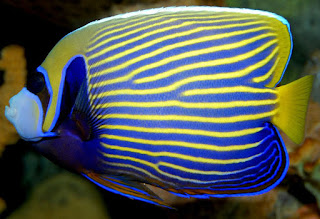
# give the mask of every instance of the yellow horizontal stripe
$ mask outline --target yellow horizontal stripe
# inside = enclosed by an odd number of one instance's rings
[[[136,26],[141,25],[147,22],[154,21],[158,20],[163,18],[163,15],[158,14],[153,16],[151,14],[149,19],[146,21],[142,21],[147,17],[143,16],[136,16],[129,18],[131,19],[126,19],[120,18],[106,21],[101,23],[100,25],[105,25],[105,27],[96,32],[95,36],[92,38],[91,43],[92,44],[96,43],[97,41],[106,36],[112,34],[129,29]],[[96,46],[89,49],[92,50],[94,49],[92,48],[96,48]],[[129,25],[127,24],[132,23],[134,24]],[[102,33],[105,32],[104,34]]]
[[[271,69],[264,75],[257,77],[253,78],[253,82],[259,83],[264,81],[270,78],[272,74],[273,74],[275,70],[278,65],[280,59],[278,56],[277,58]]]
[[[228,117],[208,117],[194,116],[172,115],[145,115],[123,114],[117,114],[97,115],[98,119],[109,119],[113,118],[120,119],[143,120],[152,121],[185,121],[192,122],[213,123],[233,123],[237,122],[255,120],[263,118],[266,118],[274,116],[277,112],[277,110],[273,110],[273,111],[257,114],[252,114],[236,116]]]
[[[212,137],[218,137],[227,138],[243,136],[259,132],[264,128],[260,127],[248,129],[245,129],[237,131],[225,132],[208,131],[204,130],[189,129],[167,128],[152,128],[140,127],[121,125],[102,125],[98,127],[100,128],[98,129],[106,129],[110,130],[111,129],[122,130],[140,132],[150,133],[171,134],[181,134],[194,135],[198,135]]]
[[[136,158],[131,157],[127,156],[123,156],[110,154],[104,153],[102,152],[103,155],[107,158],[113,158],[117,159],[128,160],[138,163],[154,168],[158,172],[160,173],[160,170],[158,169],[158,165],[152,163],[147,161]]]
[[[182,181],[185,181],[198,184],[205,184],[221,182],[229,181],[231,179],[220,180],[204,181],[196,180],[188,178],[184,178],[170,174],[162,172],[164,171],[157,170],[157,168],[156,166],[149,162],[150,166],[157,172],[170,178]],[[157,177],[148,171],[133,165],[125,163],[116,163],[112,162],[102,161],[104,163],[108,165],[116,166],[117,167],[121,167],[130,168],[134,170],[139,171],[147,175],[148,175],[157,180],[159,180],[164,183],[171,184],[172,184],[173,181],[172,180],[166,181]],[[126,170],[122,171],[125,172],[126,172]],[[118,172],[122,172],[121,170]]]
[[[153,76],[147,77],[144,78],[139,80],[135,80],[134,83],[143,83],[156,81],[165,78],[167,78],[178,73],[194,69],[208,67],[212,67],[217,66],[234,63],[245,60],[254,56],[268,48],[273,45],[277,43],[277,40],[272,40],[267,43],[266,43],[259,47],[246,53],[228,58],[224,58],[207,61],[189,64],[184,66],[181,66]],[[141,72],[145,71],[149,69],[149,65],[147,65],[136,70],[131,73],[135,75]]]
[[[105,160],[101,160],[101,162],[107,165],[109,165],[114,166],[127,168],[135,170],[142,173],[147,176],[161,182],[163,182],[164,181],[160,178],[156,176],[150,172],[142,168],[129,164],[119,163],[109,162]],[[127,173],[127,170],[123,170],[123,171]],[[168,182],[166,183],[172,184],[172,182]],[[103,153],[101,154],[105,156],[105,153]],[[118,170],[117,170],[117,172],[123,172]],[[138,177],[141,177],[141,175],[138,175]],[[135,173],[134,175],[136,175]]]
[[[159,162],[158,167],[158,168],[162,166],[167,167],[178,170],[185,172],[196,174],[209,175],[225,175],[234,174],[243,171],[244,169],[233,171],[224,171],[226,172],[218,171],[207,171],[199,170],[195,169],[187,168],[177,165],[165,162]]]
[[[166,58],[159,61],[140,68],[132,72],[136,75],[144,71],[145,71],[165,65],[169,63],[187,58],[194,57],[201,55],[208,54],[213,52],[217,52],[221,51],[230,50],[242,47],[262,39],[273,36],[277,36],[273,33],[268,33],[270,34],[262,34],[248,39],[233,43],[210,47],[203,49],[196,50],[190,51]],[[135,80],[134,83],[144,83],[148,82],[153,81],[155,76],[151,76]],[[217,60],[216,61],[222,64],[228,64],[234,62],[228,62],[227,59],[232,60],[234,59],[232,58],[222,58],[224,59],[219,59]],[[240,59],[236,61],[244,60],[240,58],[239,58]],[[211,61],[213,62],[216,60]],[[220,61],[223,60],[222,62]],[[226,61],[225,63],[223,62]]]
[[[148,16],[141,16],[131,17],[130,19],[126,19],[120,18],[115,21],[122,21],[121,23],[117,23],[112,25],[109,25],[102,29],[97,32],[91,43],[92,44],[93,44],[105,37],[111,34],[124,31],[129,29],[135,27],[152,22],[153,22],[166,18],[167,21],[185,20],[196,19],[206,19],[210,18],[214,19],[217,18],[221,18],[230,16],[230,14],[222,14],[206,17],[202,17],[200,13],[198,16],[191,12],[187,12],[189,13],[180,14],[176,13],[177,14],[160,14],[148,15],[149,19],[142,21]],[[91,47],[89,51],[91,51],[96,48],[100,46],[103,44],[119,38],[119,34],[116,38],[110,38],[98,44],[93,47]],[[148,26],[143,27],[145,28],[141,28],[139,29],[144,29],[147,27],[153,27],[150,25]],[[133,24],[129,25],[126,24],[131,23],[135,21]],[[249,17],[248,17],[244,18],[241,19],[250,19]],[[187,17],[178,17],[182,15]],[[113,20],[110,20],[106,22],[109,22]],[[113,29],[117,27],[119,28],[115,29]],[[101,35],[102,32],[106,32],[102,34]],[[238,16],[237,19],[240,19]],[[124,26],[125,27],[120,27],[120,26]]]
[[[213,159],[200,157],[196,157],[177,153],[167,152],[161,151],[163,152],[151,152],[146,150],[124,147],[102,143],[103,146],[108,149],[122,151],[135,153],[149,156],[154,157],[171,157],[179,159],[188,160],[188,161],[204,163],[211,164],[232,164],[243,163],[251,160],[261,155],[261,153],[246,158],[230,159]]]
[[[174,185],[172,180],[167,181],[158,177],[154,175],[150,172],[144,169],[130,164],[124,163],[106,162],[108,161],[103,160],[101,161],[107,165],[109,165],[119,167],[129,168],[137,171],[147,175],[154,179],[155,179],[163,183]],[[234,180],[238,180],[236,179],[231,179],[226,176],[227,179],[216,180],[208,181],[204,181],[196,180],[188,178],[184,178],[170,174],[166,173],[165,172],[165,175],[163,171],[156,171],[160,174],[168,176],[169,178],[173,178],[181,181],[185,181],[198,184],[208,184],[212,183],[225,182]],[[117,170],[117,172],[122,173],[127,173],[127,170],[123,170],[119,169],[121,170]],[[153,166],[150,162],[151,166]],[[156,170],[156,168],[152,168],[154,169]]]
[[[185,96],[204,95],[220,94],[235,93],[264,93],[277,94],[277,91],[269,88],[258,88],[243,86],[236,86],[232,87],[228,87],[216,88],[198,89],[194,89],[185,91],[181,94],[181,96]]]
[[[154,169],[159,173],[165,176],[183,181],[188,181],[198,183],[206,183],[213,182],[215,181],[210,181],[196,180],[188,178],[183,178],[179,176],[173,175],[165,172],[161,170],[160,169],[159,167],[163,166],[189,173],[205,175],[225,175],[234,174],[245,171],[245,170],[249,168],[232,171],[224,171],[226,172],[220,171],[206,171],[187,168],[165,162],[160,162],[156,164],[151,163],[140,159],[127,156],[117,155],[108,154],[104,153],[104,155],[108,158],[112,158],[124,160],[127,160],[142,164],[150,167]]]
[[[264,139],[258,142],[247,144],[241,145],[237,145],[221,146],[204,144],[196,143],[185,142],[181,141],[161,140],[149,140],[145,139],[128,137],[123,136],[111,135],[107,134],[103,134],[99,137],[109,139],[122,141],[136,143],[151,145],[160,146],[166,145],[171,146],[182,147],[198,149],[211,151],[215,151],[226,152],[233,151],[244,150],[256,147],[260,145],[264,140]]]
[[[107,32],[108,34],[112,34],[118,32],[116,31],[121,31],[122,28],[123,30],[123,25],[125,29],[126,28],[132,25],[127,25],[130,23],[135,23],[139,22],[145,18],[142,17],[132,17],[132,19],[127,19],[125,20],[120,18],[103,21],[104,20],[99,20],[98,23],[99,21],[98,25],[100,25],[100,29],[96,31],[96,33],[91,37],[89,46],[93,47],[93,43],[94,45],[100,38],[101,40],[101,34],[103,34],[103,32]]]
[[[233,36],[265,30],[270,29],[270,27],[260,27],[258,28],[239,31],[235,31],[230,33],[219,34],[210,36],[206,36],[186,41],[175,43],[171,45],[165,46],[151,52],[129,60],[126,62],[116,66],[105,69],[103,72],[98,72],[89,76],[92,77],[110,73],[127,67],[133,64],[148,58],[161,54],[165,52],[173,49],[207,41],[220,39]],[[163,40],[172,39],[179,36],[173,35],[168,35],[158,39],[153,40],[147,42],[143,44],[110,57],[108,57],[107,62],[112,61],[139,50],[146,48],[163,41]],[[203,52],[212,52],[217,50],[217,46],[215,47],[206,48]],[[105,64],[100,62],[91,66]],[[128,79],[135,75],[128,75]],[[224,45],[222,45],[221,48],[222,50]],[[188,35],[189,33],[191,31],[188,31]],[[265,34],[268,36],[270,34]],[[259,36],[264,36],[263,34]]]
[[[143,108],[166,107],[176,107],[196,109],[223,109],[239,107],[257,106],[270,105],[278,103],[279,101],[278,99],[272,100],[273,99],[268,99],[266,100],[253,100],[241,101],[219,102],[196,102],[198,103],[183,102],[175,100],[164,101],[154,102],[113,102],[102,104],[96,105],[96,109],[114,107],[134,107]]]
[[[132,34],[134,34],[147,29],[163,25],[164,24],[170,23],[175,21],[179,19],[174,18],[170,18],[170,19],[159,22],[145,26],[141,28],[133,29],[135,30],[128,31],[122,34],[117,35],[104,40],[88,50],[87,52],[89,52],[98,47],[105,44],[115,40],[123,38]],[[89,57],[92,58],[93,58],[98,56],[108,51],[111,51],[115,49],[128,44],[128,43],[136,41],[134,37],[133,39],[123,41],[123,42],[116,44],[113,45],[104,50],[102,50],[96,53],[92,56]],[[97,40],[103,37],[104,37],[104,35],[108,35],[110,33],[106,33],[108,34],[105,34],[98,38]],[[158,20],[162,19],[161,17],[159,18],[156,19]],[[143,23],[147,23],[149,21],[146,21]],[[136,26],[138,25],[134,25],[132,26]],[[122,29],[126,29],[128,28],[124,28]]]
[[[157,39],[146,42],[145,43],[115,55],[110,57],[106,60],[108,62],[115,60],[131,53],[144,49],[161,42],[179,37],[188,35],[206,30],[224,29],[233,27],[237,27],[236,26],[236,24],[232,24],[228,25],[222,26],[202,27],[199,27],[189,30],[168,35],[165,35]],[[100,56],[108,52],[143,39],[151,36],[152,35],[157,34],[171,30],[180,28],[185,26],[189,26],[194,24],[194,20],[189,22],[184,22],[183,24],[170,26],[152,31],[145,33],[131,39],[125,40],[125,41],[108,47],[90,56],[90,59]],[[150,54],[146,57],[152,57],[156,55],[156,54],[160,54],[173,48],[181,47],[184,45],[189,45],[193,44],[192,42],[184,42],[176,43],[162,48],[157,50]],[[220,39],[226,37],[233,36],[229,34],[238,35],[243,31],[237,31],[229,33],[220,34],[204,37],[194,40],[194,43],[197,41],[202,42],[215,39]],[[218,23],[227,21],[238,20],[239,18],[229,19],[214,21],[200,21],[196,23]],[[265,22],[262,23],[257,21],[242,24],[238,24],[237,26],[247,26],[255,24],[264,24]],[[91,67],[96,67],[99,65],[105,64],[105,60],[99,62],[92,64]],[[113,68],[112,70],[106,69],[103,74],[118,70]],[[120,65],[124,67],[129,66],[129,63],[125,63]],[[144,59],[147,54],[142,57],[138,57],[139,61]],[[268,29],[261,27],[252,30],[263,29]],[[254,32],[250,29],[245,31],[248,32]],[[104,41],[100,43],[106,44],[108,42]],[[94,76],[100,75],[97,72]],[[243,18],[241,20],[245,20],[248,18]],[[170,21],[166,21],[167,24]],[[157,23],[153,25],[158,25]],[[121,35],[116,37],[123,36]],[[137,62],[138,60],[134,61]],[[161,25],[161,23],[158,24]]]
[[[106,74],[122,69],[131,65],[147,58],[153,57],[160,54],[173,49],[207,41],[220,39],[233,36],[240,35],[248,33],[257,32],[257,31],[271,29],[271,27],[260,27],[252,29],[230,32],[232,33],[227,33],[201,37],[194,39],[176,43],[158,49],[147,54],[139,56],[117,66],[105,69],[103,71],[95,73],[90,75],[90,77],[94,77]],[[183,34],[181,33],[173,34],[164,36],[164,37],[147,42],[146,43],[125,51],[125,52],[118,54],[96,63],[90,66],[93,67],[100,65],[105,64],[110,61],[116,60],[116,59],[128,54],[132,52],[138,51],[144,48],[147,48],[153,45],[168,39],[173,39],[184,35],[188,35],[208,29],[208,28],[198,28],[183,32]],[[121,77],[121,81],[129,80],[134,76],[140,72],[132,72],[125,76]],[[211,52],[216,51],[214,47],[210,48],[206,48]],[[111,49],[118,44],[107,48],[108,50]],[[128,42],[127,40],[121,44],[127,44]],[[110,82],[106,82],[106,84],[110,84]],[[106,52],[104,49],[102,53]],[[214,29],[213,27],[209,29]],[[138,69],[134,71],[138,71]],[[223,47],[220,48],[223,49]]]
[[[229,19],[231,18],[226,19],[207,21],[207,18],[201,18],[206,20],[204,21],[199,20],[195,21],[186,21],[179,25],[170,25],[166,27],[159,29],[150,31],[142,34],[138,36],[125,41],[125,45],[145,38],[154,34],[160,33],[166,31],[183,27],[191,25],[197,23],[211,24],[220,23],[228,21],[247,20],[255,20],[251,18],[235,18]],[[178,18],[172,17],[163,21],[152,24],[139,28],[108,38],[101,42],[90,48],[87,52],[89,52],[104,44],[108,43],[114,40],[120,39],[129,35],[140,32],[146,30],[146,31],[150,28],[163,25],[163,24],[172,23],[176,21],[185,20],[190,20],[190,18]],[[133,28],[131,27],[142,25],[151,21],[149,20],[143,22],[131,25],[130,27],[126,27],[114,30],[106,33],[97,38],[96,41],[102,38],[111,33],[119,32],[128,29]],[[122,46],[122,43],[118,43],[111,47],[109,47],[95,54],[92,58],[100,55],[106,52],[111,51]],[[153,19],[154,21],[162,19],[164,17],[160,17]],[[249,22],[247,23],[259,24],[259,21]],[[222,27],[217,27],[217,29],[225,29]],[[233,25],[229,27],[235,27],[236,24],[231,24]],[[266,21],[260,21],[262,23],[266,23]],[[239,24],[245,26],[245,24]],[[226,26],[228,25],[223,25]]]
[[[164,87],[150,89],[140,90],[125,89],[121,90],[114,90],[94,95],[92,95],[92,98],[99,98],[107,96],[122,95],[137,95],[156,94],[169,92],[175,90],[180,87],[187,84],[194,82],[203,81],[217,80],[226,79],[231,79],[242,77],[263,66],[269,62],[277,53],[279,48],[278,47],[273,50],[274,51],[264,59],[258,62],[254,65],[251,65],[244,69],[238,71],[232,72],[221,73],[209,75],[200,75],[187,78],[183,79],[172,84],[168,86]],[[101,82],[91,87],[99,87],[107,84],[106,83]],[[197,65],[199,68],[198,64]]]

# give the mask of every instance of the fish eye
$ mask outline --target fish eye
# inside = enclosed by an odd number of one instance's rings
[[[32,73],[27,79],[27,83],[26,86],[29,91],[34,94],[37,94],[43,90],[45,86],[45,79],[43,74],[38,72],[34,72],[36,73]]]

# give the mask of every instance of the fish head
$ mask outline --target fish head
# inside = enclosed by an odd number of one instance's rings
[[[17,94],[9,100],[9,104],[5,109],[5,117],[13,124],[21,138],[26,141],[31,141],[36,150],[49,159],[59,165],[69,170],[73,170],[80,171],[83,167],[93,163],[91,158],[87,158],[88,154],[94,153],[84,147],[84,141],[89,138],[84,135],[89,132],[86,124],[83,119],[79,118],[79,113],[71,113],[75,100],[71,96],[85,96],[83,95],[75,95],[79,90],[79,86],[73,86],[69,78],[64,90],[65,95],[62,95],[60,107],[62,112],[57,123],[51,131],[45,131],[43,127],[44,121],[51,98],[51,94],[47,91],[50,84],[47,84],[43,73],[39,72],[35,72],[28,76],[27,85]],[[79,63],[73,63],[74,67]]]
[[[8,120],[13,124],[21,138],[27,141],[39,141],[44,137],[48,137],[55,136],[55,134],[51,132],[43,132],[43,123],[44,117],[50,96],[48,93],[46,83],[44,79],[44,75],[39,72],[34,72],[29,75],[27,80],[27,84],[19,93],[12,97],[9,101],[9,106],[5,106],[5,115]]]
[[[71,112],[77,92],[82,82],[85,78],[86,72],[85,62],[83,55],[78,51],[80,46],[76,46],[75,41],[73,36],[78,34],[70,34],[60,40],[50,52],[35,72],[28,74],[26,87],[21,90],[18,94],[11,98],[9,106],[6,107],[5,114],[6,118],[14,125],[21,138],[28,141],[38,141],[45,137],[57,136],[56,131],[58,126]]]

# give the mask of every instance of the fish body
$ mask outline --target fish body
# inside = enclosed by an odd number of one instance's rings
[[[112,192],[156,204],[165,205],[158,197],[145,187],[144,183],[159,187],[181,196],[208,197],[223,197],[260,194],[274,188],[284,177],[288,168],[288,154],[276,127],[281,128],[296,144],[303,141],[305,115],[313,77],[308,76],[285,86],[277,87],[289,61],[292,49],[292,38],[288,22],[283,18],[272,13],[253,10],[209,7],[172,7],[135,12],[95,21],[69,34],[57,44],[37,70],[45,87],[38,89],[31,80],[29,90],[36,90],[30,95],[31,108],[38,111],[34,124],[34,132],[19,133],[25,140],[33,140],[41,153],[69,169],[79,172],[90,180]],[[16,120],[10,116],[14,107],[10,105],[6,111],[8,119],[18,128],[25,125],[25,121]]]

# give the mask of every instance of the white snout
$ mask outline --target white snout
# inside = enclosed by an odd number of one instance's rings
[[[14,125],[18,133],[22,139],[29,141],[38,141],[42,139],[40,138],[46,135],[42,132],[42,128],[43,112],[41,103],[38,97],[30,92],[24,87],[19,93],[11,98],[9,102],[10,106],[6,106],[5,111],[5,115],[8,120]]]

